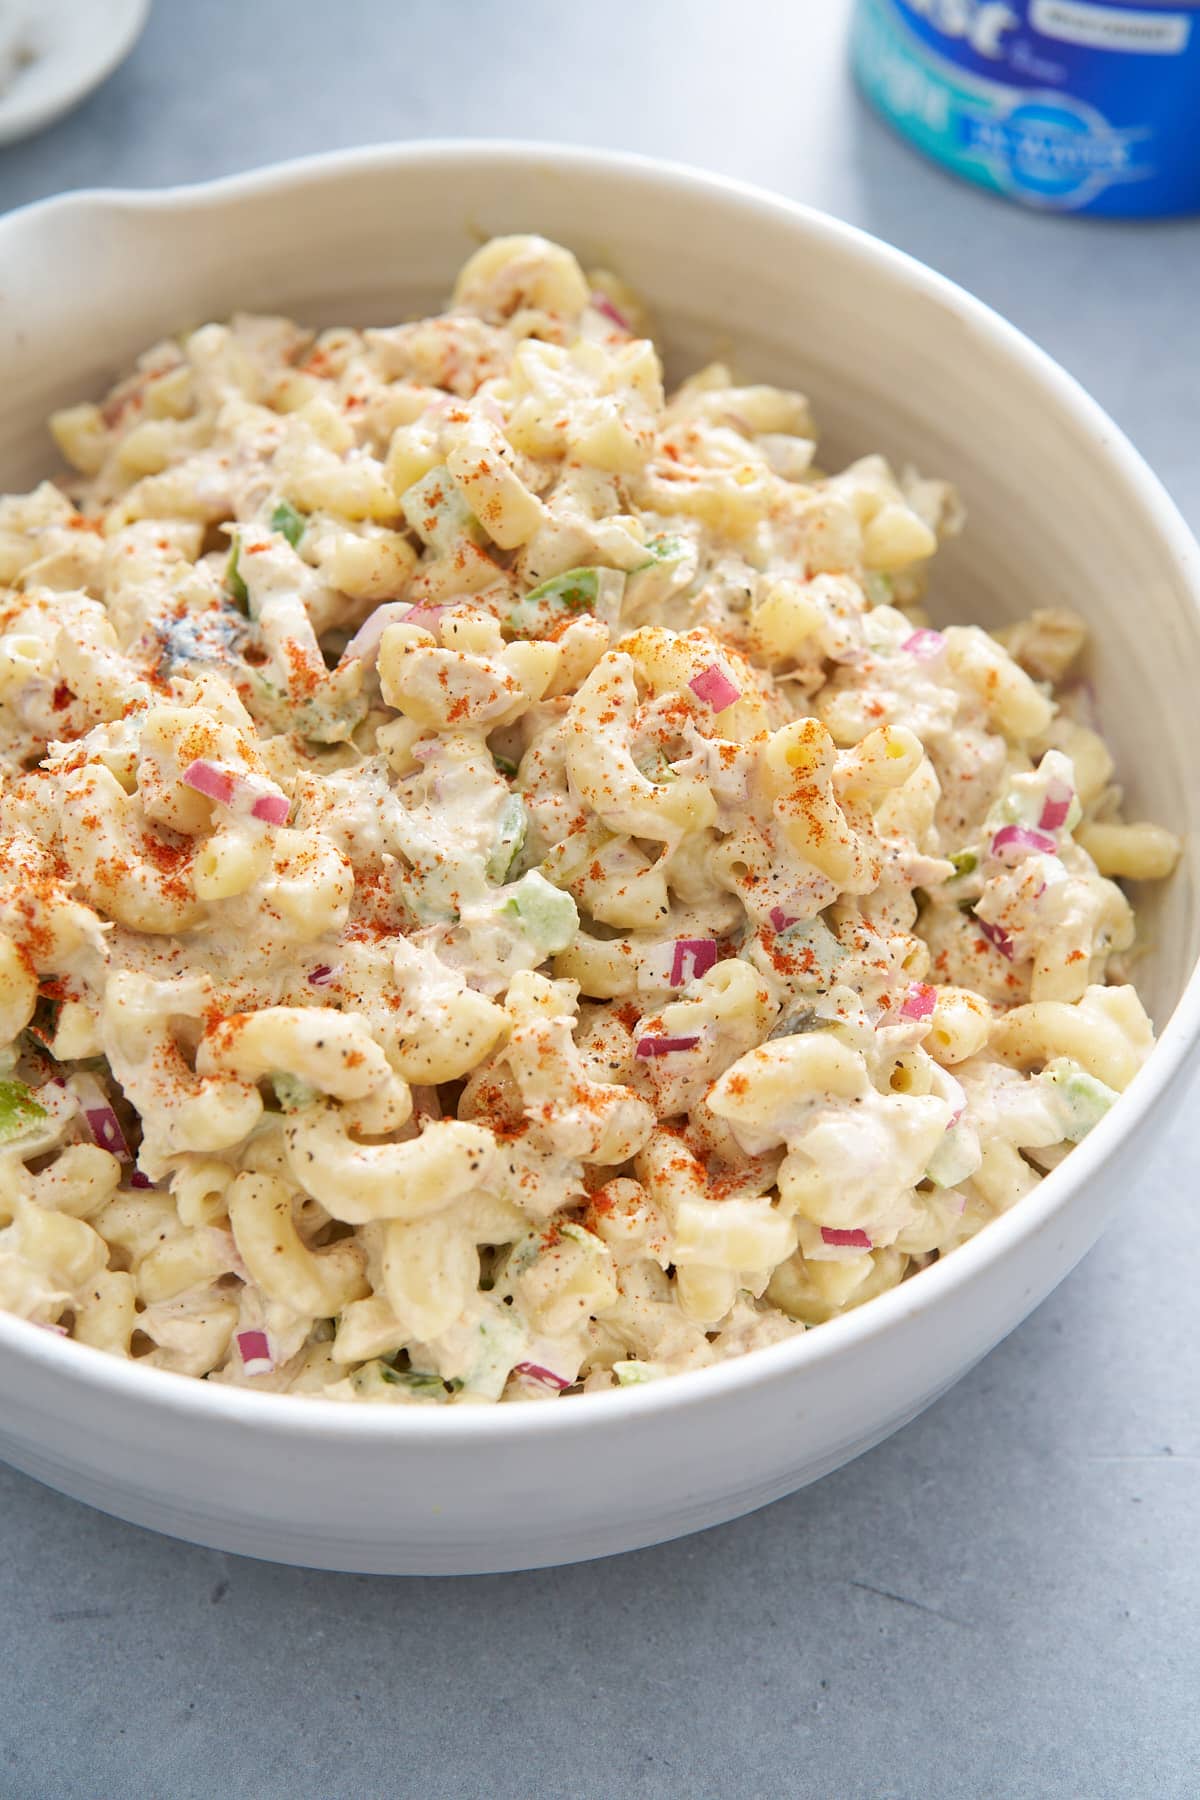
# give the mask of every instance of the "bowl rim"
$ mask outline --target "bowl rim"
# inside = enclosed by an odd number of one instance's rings
[[[263,1392],[142,1366],[0,1311],[0,1352],[39,1366],[46,1379],[70,1376],[78,1386],[165,1412],[292,1438],[379,1439],[446,1446],[485,1440],[577,1434],[749,1394],[752,1390],[817,1368],[924,1314],[1047,1227],[1159,1103],[1200,1041],[1200,962],[1198,958],[1148,1060],[1107,1116],[1033,1191],[948,1256],[851,1311],[775,1344],[646,1384],[575,1397],[570,1406],[522,1404],[416,1408],[340,1404],[316,1395]],[[486,160],[530,169],[542,164],[643,189],[671,189],[722,203],[856,255],[873,274],[896,280],[951,312],[1039,382],[1051,402],[1089,435],[1148,514],[1185,580],[1200,624],[1200,548],[1167,490],[1123,432],[1074,377],[1023,332],[959,284],[865,230],[809,205],[741,180],[650,155],[531,140],[453,137],[376,144],[280,161],[210,180],[155,189],[97,188],[77,190],[29,203],[0,218],[0,247],[6,238],[71,210],[100,213],[115,209],[146,215],[203,209],[344,177],[418,165],[467,166]]]

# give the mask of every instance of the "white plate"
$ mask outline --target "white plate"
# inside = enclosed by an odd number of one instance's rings
[[[0,0],[0,144],[15,141],[54,122],[104,81],[130,53],[147,20],[151,0]]]

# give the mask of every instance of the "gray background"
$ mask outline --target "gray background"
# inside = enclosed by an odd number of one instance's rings
[[[599,1564],[503,1578],[400,1581],[299,1572],[185,1547],[106,1518],[0,1469],[0,1795],[5,1800],[419,1796],[421,1800],[650,1796],[937,1800],[944,1796],[1197,1796],[1200,1792],[1200,1392],[1191,1207],[1200,1162],[1188,1119],[1152,1161],[1119,1226],[1025,1326],[925,1416],[878,1450],[807,1492],[710,1534]],[[80,185],[182,182],[318,149],[414,135],[514,135],[618,146],[683,159],[770,185],[864,225],[969,286],[1037,338],[1109,407],[1200,526],[1200,222],[1114,227],[1028,216],[952,182],[905,151],[858,103],[843,72],[844,0],[467,4],[384,0],[158,0],[146,35],[128,64],[67,122],[0,155],[0,208]]]

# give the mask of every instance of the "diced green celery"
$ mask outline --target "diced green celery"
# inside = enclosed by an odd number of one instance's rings
[[[877,605],[863,616],[862,623],[863,636],[869,648],[885,654],[894,652],[912,634],[912,625],[906,616],[885,602]]]
[[[481,535],[479,523],[445,466],[440,464],[406,490],[400,501],[401,510],[413,531],[438,554],[447,554],[464,536],[478,541]]]
[[[594,567],[578,567],[551,578],[531,590],[524,598],[524,604],[549,603],[571,612],[587,611],[596,601],[600,571]]]
[[[499,1267],[499,1273],[503,1280],[506,1290],[510,1290],[517,1276],[523,1273],[536,1261],[542,1247],[541,1232],[530,1231],[509,1246]]]
[[[512,793],[505,802],[501,815],[497,840],[485,866],[485,871],[489,880],[501,884],[507,881],[526,842],[528,818],[524,804],[518,795]]]
[[[678,562],[687,554],[688,546],[684,540],[671,534],[661,534],[647,540],[645,547],[649,554],[647,561],[639,565],[630,573],[637,574],[658,564]]]
[[[489,1316],[478,1322],[476,1356],[463,1385],[469,1393],[487,1399],[498,1400],[514,1366],[527,1352],[527,1337],[517,1321],[500,1301],[493,1304]]]
[[[297,548],[307,526],[307,518],[286,499],[281,499],[274,508],[270,520],[271,528],[284,536],[293,548]]]
[[[518,763],[494,750],[492,754],[494,764],[497,770],[509,778],[515,778],[518,773]]]
[[[571,896],[551,884],[538,871],[530,871],[517,883],[504,904],[504,910],[514,912],[518,917],[529,939],[545,955],[553,955],[565,949],[575,938],[579,925],[578,909]]]
[[[890,604],[894,590],[893,577],[880,571],[869,571],[864,574],[862,582],[863,590],[872,606]]]
[[[594,567],[578,567],[566,571],[543,582],[526,594],[514,607],[507,620],[508,628],[518,635],[535,636],[547,624],[547,615],[556,613],[579,614],[592,610],[596,604],[601,571]]]
[[[813,1006],[799,1008],[784,1014],[772,1029],[769,1035],[772,1040],[787,1036],[805,1034],[815,1031],[833,1028],[835,1021],[817,1012]]]
[[[584,1226],[574,1221],[568,1220],[561,1223],[558,1227],[559,1236],[567,1238],[591,1252],[597,1252],[604,1249],[602,1241]]]
[[[249,590],[239,570],[240,539],[234,535],[225,571],[225,583],[236,604],[244,613],[249,614]]]
[[[1069,1059],[1056,1059],[1043,1070],[1039,1079],[1053,1088],[1061,1102],[1066,1121],[1063,1137],[1076,1144],[1091,1131],[1118,1098],[1117,1092],[1088,1073]]]
[[[271,1078],[275,1093],[281,1109],[285,1112],[295,1112],[313,1103],[317,1097],[316,1090],[307,1083],[290,1073],[280,1071],[273,1074]]]
[[[659,1378],[663,1372],[656,1364],[632,1360],[617,1361],[612,1365],[618,1384],[622,1386],[641,1385]]]
[[[971,850],[962,850],[951,855],[948,859],[952,864],[955,878],[972,873],[976,869],[978,862],[977,854]]]
[[[639,772],[654,784],[664,784],[676,781],[677,775],[661,748],[655,747],[652,753],[644,757],[635,764]]]
[[[413,880],[404,890],[405,901],[419,925],[426,926],[458,922],[460,913],[450,906],[434,891],[428,894],[421,882]]]
[[[333,674],[314,699],[291,703],[290,729],[297,735],[317,744],[332,745],[348,742],[367,714],[369,704],[365,695],[336,687],[337,675]],[[356,669],[358,665],[350,664],[349,669]]]
[[[960,1121],[948,1129],[932,1155],[925,1171],[926,1177],[941,1188],[953,1188],[976,1172],[982,1160],[977,1135]]]
[[[27,1086],[18,1080],[0,1080],[0,1144],[11,1142],[29,1134],[50,1115],[32,1096]]]
[[[796,922],[777,933],[777,941],[791,958],[808,949],[812,954],[812,965],[802,972],[818,979],[822,986],[827,987],[833,979],[834,971],[844,955],[841,943],[819,917],[809,920]]]

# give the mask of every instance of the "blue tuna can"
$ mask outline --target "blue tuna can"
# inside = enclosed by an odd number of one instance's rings
[[[1200,211],[1200,0],[1180,0],[1172,7],[1136,0],[860,0],[851,37],[854,66],[860,86],[881,115],[915,145],[953,172],[1010,198],[1046,210],[1120,217],[1149,217]]]

